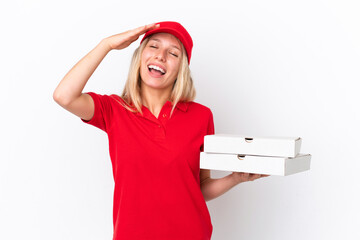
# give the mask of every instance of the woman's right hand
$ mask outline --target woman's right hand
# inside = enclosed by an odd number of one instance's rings
[[[161,25],[156,25],[156,23],[152,23],[147,25],[136,28],[119,34],[113,35],[104,39],[105,41],[109,46],[111,50],[116,49],[118,50],[123,49],[129,46],[132,42],[136,41],[139,37],[141,35],[145,33],[150,30],[154,29],[160,26]]]

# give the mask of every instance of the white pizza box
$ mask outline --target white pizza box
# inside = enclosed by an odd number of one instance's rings
[[[230,134],[216,134],[212,135],[206,135],[204,138],[204,152],[213,153],[239,154],[246,155],[260,155],[265,156],[288,157],[295,157],[300,151],[301,144],[302,140],[300,137],[254,137],[238,135]]]
[[[285,176],[305,171],[310,169],[311,154],[298,154],[295,158],[287,157],[277,157],[261,156],[257,156],[234,154],[226,154],[212,153],[200,152],[200,169],[206,169],[237,172],[245,172],[259,174],[274,175]]]

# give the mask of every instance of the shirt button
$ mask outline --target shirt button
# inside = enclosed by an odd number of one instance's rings
[[[161,128],[161,125],[158,125],[159,128]]]
[[[163,115],[164,119],[166,116],[165,112]]]

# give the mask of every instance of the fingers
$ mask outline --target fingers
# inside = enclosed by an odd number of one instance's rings
[[[159,24],[153,23],[151,24],[146,25],[130,30],[126,30],[128,31],[124,32],[108,37],[107,40],[111,49],[117,49],[119,50],[128,47],[130,44],[138,39],[140,35],[148,31],[156,28],[160,26]]]
[[[243,172],[234,172],[232,173],[239,183],[244,182],[250,181],[254,181],[255,180],[263,177],[267,177],[271,175],[259,174]]]
[[[261,174],[250,174],[249,177],[249,181],[252,181],[257,179],[261,177]]]
[[[251,173],[242,172],[241,174],[243,178],[248,179],[250,174]]]
[[[271,175],[259,174],[247,173],[249,174],[243,176],[248,180],[246,181],[253,181],[260,178],[265,177],[267,177]]]
[[[145,25],[145,32],[144,33],[147,31],[152,30],[156,28],[160,27],[160,24],[153,23],[151,24]]]
[[[161,25],[154,23],[146,25],[136,28],[135,30],[134,28],[134,35],[138,35],[138,36],[143,34],[150,30],[154,29],[159,27]]]
[[[138,39],[140,35],[141,35],[148,31],[159,27],[161,25],[154,23],[146,25],[127,31],[128,37],[130,40],[132,42]]]

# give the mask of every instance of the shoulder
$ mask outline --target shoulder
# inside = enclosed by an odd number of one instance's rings
[[[95,99],[98,101],[103,104],[107,104],[110,107],[116,107],[120,106],[120,108],[122,108],[126,109],[127,107],[131,108],[127,102],[120,96],[117,94],[108,93],[104,94],[101,94],[93,92],[86,92],[91,96],[92,96],[95,101]]]
[[[122,97],[117,94],[109,94],[108,97],[113,101],[119,101],[123,103],[125,103],[125,101]]]
[[[106,95],[112,103],[120,104],[119,103],[123,106],[126,105],[128,105],[126,101],[120,96],[117,94],[108,94],[110,95]]]
[[[209,116],[207,115],[211,114],[212,116],[212,112],[211,109],[207,106],[203,104],[193,101],[189,101],[191,102],[187,102],[188,107],[188,111],[199,113]]]
[[[117,106],[121,106],[119,107],[123,110],[126,110],[126,112],[130,111],[131,112],[138,112],[135,106],[131,104],[129,104],[127,100],[117,94],[113,94],[109,95],[110,100],[111,98],[112,103],[116,105]]]
[[[190,102],[185,102],[188,104],[189,108],[201,109],[209,111],[211,111],[209,107],[200,103],[193,101],[188,101]]]
[[[105,101],[109,102],[115,99],[117,95],[115,94],[105,94],[94,92],[84,92],[89,95],[94,99],[97,99],[101,101]]]

